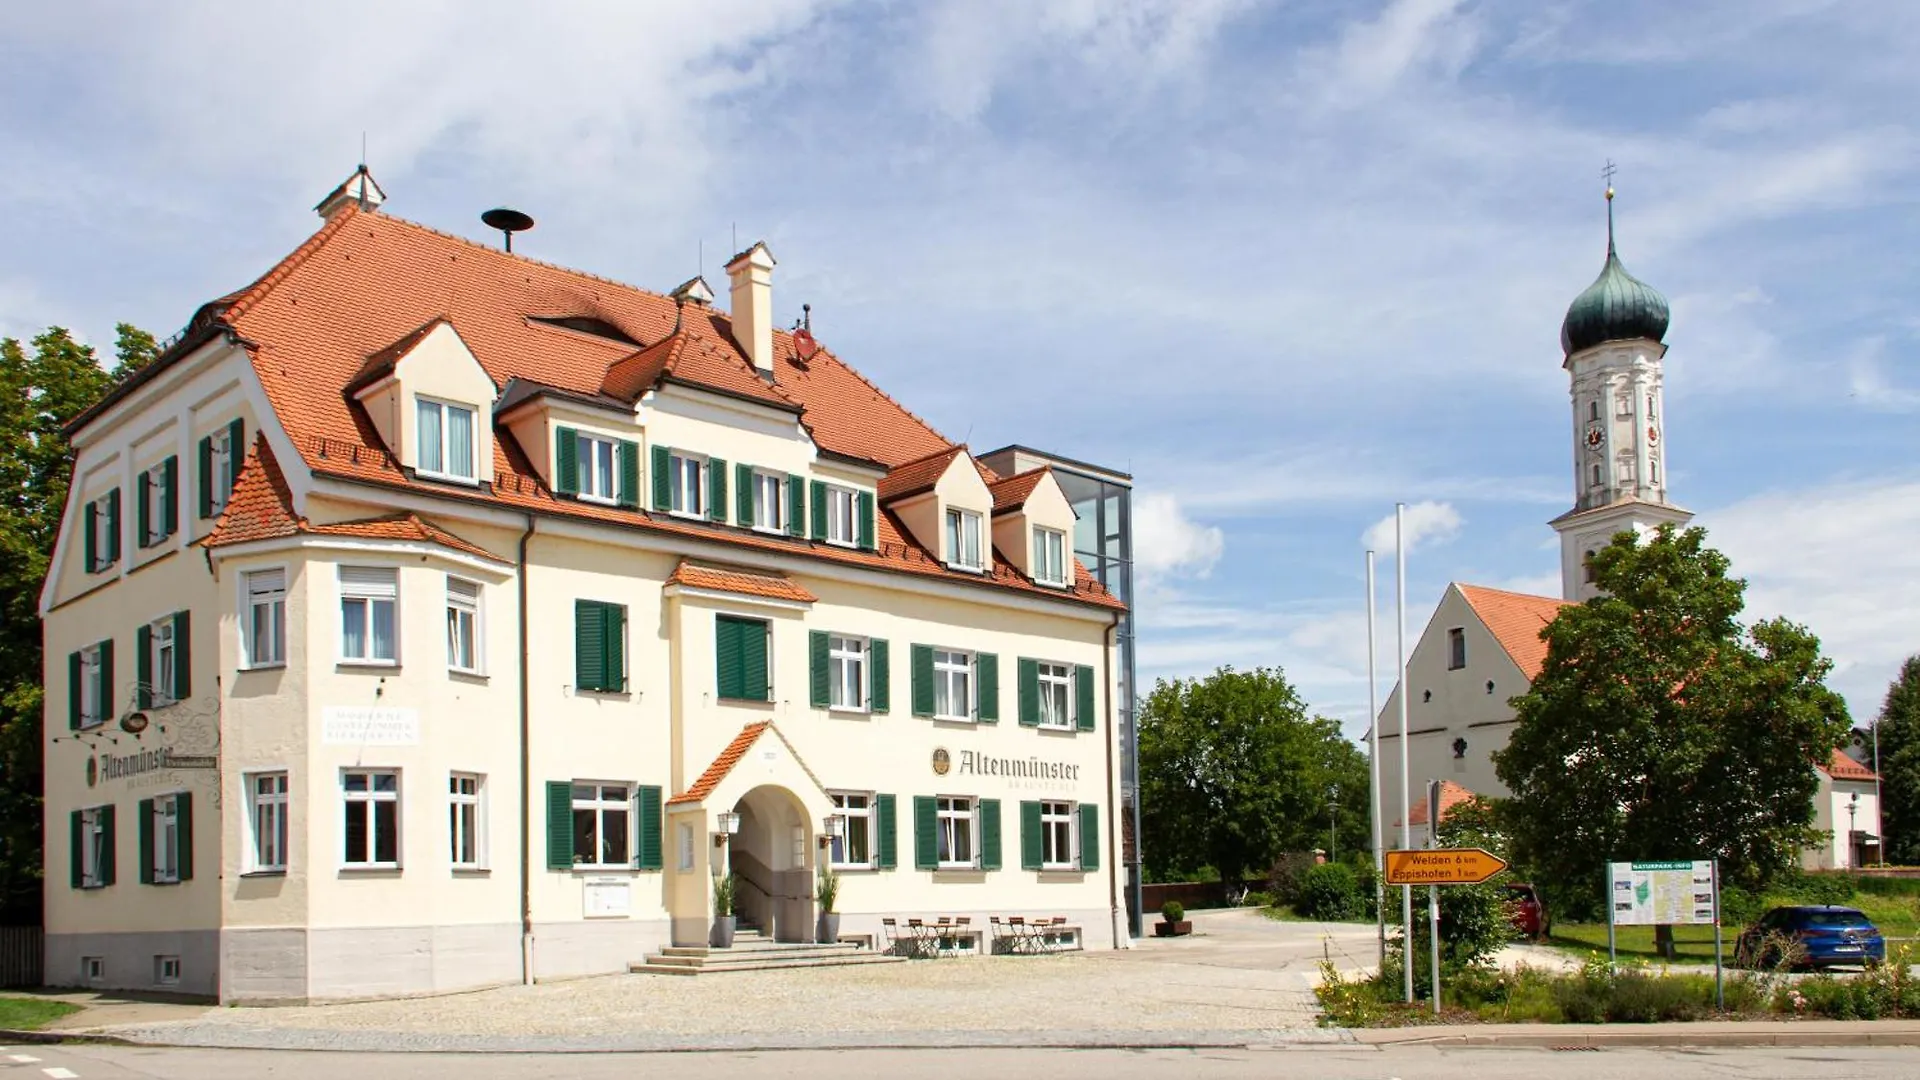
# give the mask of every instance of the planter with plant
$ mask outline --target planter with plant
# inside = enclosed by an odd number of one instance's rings
[[[1192,924],[1184,918],[1185,913],[1184,906],[1178,901],[1168,900],[1161,907],[1162,921],[1154,925],[1155,936],[1160,937],[1182,936],[1192,933]]]
[[[730,948],[734,939],[736,924],[734,912],[735,883],[732,873],[715,877],[713,895],[714,921],[709,944],[718,948]]]
[[[839,936],[840,916],[836,909],[839,879],[830,867],[823,865],[818,875],[816,890],[816,897],[819,911],[816,929],[816,942],[822,944],[837,943]]]

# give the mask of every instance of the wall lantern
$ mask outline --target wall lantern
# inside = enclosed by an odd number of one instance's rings
[[[716,814],[717,830],[713,833],[715,847],[722,847],[726,846],[731,835],[738,833],[740,825],[740,817],[738,813],[729,811]]]

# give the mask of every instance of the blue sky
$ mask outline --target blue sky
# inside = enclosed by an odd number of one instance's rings
[[[99,342],[121,318],[170,334],[200,303],[249,281],[318,225],[309,208],[357,163],[362,135],[392,213],[481,239],[480,210],[506,203],[538,218],[523,252],[664,291],[700,268],[716,283],[733,240],[765,239],[780,260],[773,291],[783,322],[811,302],[817,335],[942,429],[983,451],[1016,440],[1132,471],[1139,485],[1141,668],[1147,679],[1268,663],[1283,665],[1317,709],[1364,727],[1363,537],[1402,500],[1417,506],[1408,588],[1412,637],[1449,580],[1555,592],[1558,554],[1546,521],[1570,506],[1569,413],[1556,333],[1567,303],[1597,274],[1605,247],[1600,165],[1617,161],[1622,258],[1672,300],[1666,423],[1670,487],[1750,580],[1751,611],[1803,620],[1822,636],[1858,720],[1873,713],[1900,659],[1920,648],[1920,370],[1920,152],[1911,103],[1920,99],[1920,5],[1799,0],[1555,3],[1532,0],[1136,0],[546,4],[240,5],[184,1],[169,5],[13,4],[0,11],[0,191],[10,212],[0,255],[0,334],[62,323]],[[1383,612],[1383,672],[1391,669],[1391,610]],[[1381,599],[1391,599],[1390,553],[1382,553]]]

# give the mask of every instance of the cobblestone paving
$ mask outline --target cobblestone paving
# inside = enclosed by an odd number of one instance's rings
[[[996,957],[788,971],[741,972],[697,977],[621,975],[420,999],[305,1007],[219,1009],[185,1022],[112,1028],[116,1035],[177,1044],[299,1048],[555,1050],[925,1045],[1239,1045],[1269,1041],[1338,1040],[1342,1033],[1317,1028],[1311,985],[1324,950],[1349,969],[1372,959],[1373,928],[1273,922],[1252,911],[1196,913],[1199,933],[1188,939],[1148,942],[1133,950],[1026,957]]]

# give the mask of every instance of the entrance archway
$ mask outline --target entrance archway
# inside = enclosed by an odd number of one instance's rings
[[[787,788],[764,784],[745,793],[732,808],[740,817],[739,831],[731,838],[728,853],[729,869],[735,881],[735,912],[742,925],[756,927],[773,940],[784,942],[811,942],[814,929],[813,865],[812,834],[805,805]]]

